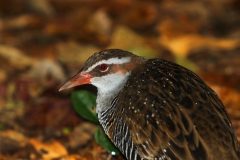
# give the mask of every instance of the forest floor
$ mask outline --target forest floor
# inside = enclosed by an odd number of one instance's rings
[[[125,158],[121,155],[116,157],[112,156],[94,141],[94,133],[97,125],[86,120],[79,116],[73,108],[71,101],[71,90],[57,92],[62,84],[79,71],[86,59],[94,53],[107,48],[119,48],[130,51],[136,54],[150,58],[157,57],[178,63],[196,72],[220,97],[228,112],[237,135],[240,139],[240,11],[240,0],[204,0],[200,1],[178,0],[145,1],[137,0],[116,0],[110,1],[94,0],[0,0],[0,159],[59,159],[63,158],[71,160],[120,160]],[[87,85],[73,89],[85,89],[96,93],[96,88]]]

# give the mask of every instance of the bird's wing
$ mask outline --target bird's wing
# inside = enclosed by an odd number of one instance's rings
[[[121,113],[123,123],[126,123],[127,130],[131,136],[131,141],[135,147],[136,152],[140,157],[148,159],[156,158],[169,159],[173,160],[178,159],[182,160],[193,159],[197,160],[218,159],[237,159],[237,153],[239,156],[238,143],[232,127],[229,118],[223,105],[216,94],[196,75],[192,72],[174,63],[162,60],[153,59],[147,61],[145,65],[134,70],[131,75],[123,90],[119,95],[118,102],[116,108],[116,113]]]

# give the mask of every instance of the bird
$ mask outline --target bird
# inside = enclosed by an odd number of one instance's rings
[[[107,135],[114,144],[128,160],[240,160],[240,153],[238,141],[227,112],[223,104],[216,93],[198,76],[193,72],[173,62],[156,58],[148,59],[120,49],[107,49],[94,54],[86,61],[81,70],[60,88],[60,91],[66,89],[85,84],[91,84],[97,88],[96,111],[100,124]]]

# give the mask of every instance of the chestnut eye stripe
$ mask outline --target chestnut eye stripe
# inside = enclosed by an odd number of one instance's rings
[[[129,57],[124,57],[122,58],[112,58],[105,60],[100,61],[94,64],[86,70],[86,72],[90,72],[91,71],[96,67],[97,67],[101,64],[107,64],[105,65],[114,64],[122,64],[130,62],[131,58]]]

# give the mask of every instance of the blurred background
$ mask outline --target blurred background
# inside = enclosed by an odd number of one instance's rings
[[[0,159],[15,159],[19,158],[30,159],[61,159],[59,158],[86,160],[90,159],[103,160],[117,160],[124,159],[123,156],[113,157],[96,143],[93,137],[96,125],[81,118],[73,109],[70,98],[71,90],[60,92],[58,90],[64,82],[81,69],[81,67],[88,57],[94,53],[107,48],[118,48],[130,51],[139,55],[151,58],[155,57],[173,61],[186,67],[197,73],[209,86],[215,90],[226,107],[238,137],[240,137],[240,26],[240,0],[203,0],[199,1],[187,0],[115,0],[111,1],[101,0],[0,0]],[[76,89],[87,89],[96,94],[96,88],[87,85]]]

